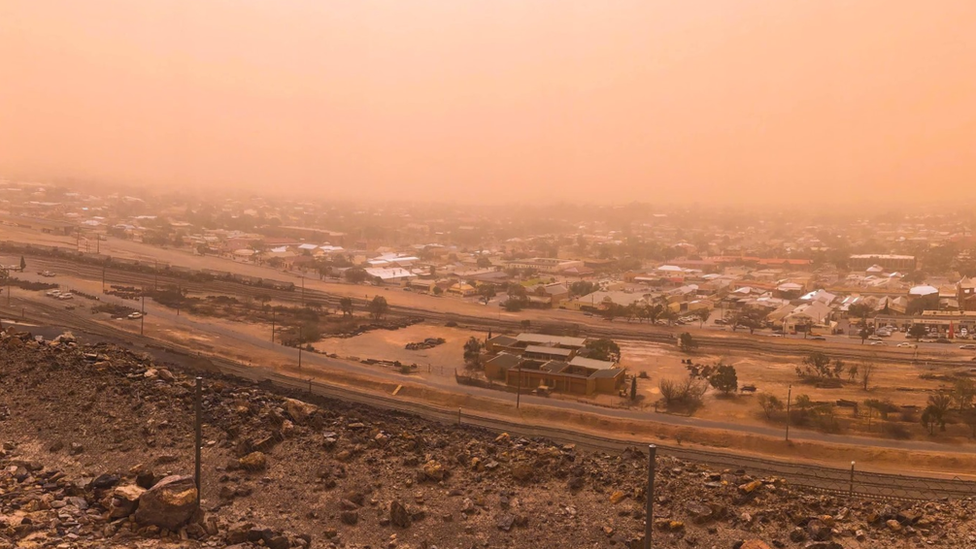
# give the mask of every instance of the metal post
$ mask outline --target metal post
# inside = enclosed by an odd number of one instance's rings
[[[158,291],[158,261],[154,259],[154,291]]]
[[[143,314],[140,318],[140,335],[144,335],[144,323],[145,315]]]
[[[301,280],[302,287],[301,289],[301,293],[302,307],[305,307],[305,279],[304,275],[302,275]]]
[[[648,475],[646,491],[646,506],[645,529],[644,549],[651,549],[652,545],[653,509],[654,483],[656,460],[656,445],[650,444],[649,446]]]
[[[791,397],[792,385],[790,385],[788,391],[787,413],[786,424],[786,432],[785,439],[788,443],[789,439],[789,432],[791,416],[790,414],[791,402]]]
[[[461,411],[461,407],[459,407],[458,410],[458,425],[460,428],[461,424],[461,416],[462,412]]]
[[[298,367],[299,370],[301,370],[302,360],[303,335],[303,327],[300,327],[299,332]]]
[[[854,491],[854,483],[855,465],[855,461],[852,460],[851,463],[850,481],[849,488],[849,495],[853,497]]]
[[[182,288],[180,284],[178,287],[177,314],[178,317],[180,314],[180,309],[183,298]]]
[[[102,284],[102,288],[103,294],[105,291],[106,272],[107,270],[107,263],[105,263],[104,265],[103,263]]]
[[[276,312],[273,308],[272,313],[272,323],[271,334],[271,338],[272,346],[274,343],[275,325],[276,313]]]
[[[308,390],[309,394],[312,394],[312,383],[313,379],[309,377],[308,382]]]
[[[197,506],[199,507],[201,500],[201,472],[202,424],[202,377],[197,376],[196,379],[195,402],[195,483],[197,491]]]
[[[520,364],[517,370],[518,374],[517,387],[517,410],[520,406],[521,381],[521,366]]]

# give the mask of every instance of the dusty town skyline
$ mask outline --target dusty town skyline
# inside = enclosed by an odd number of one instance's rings
[[[924,6],[906,1],[784,3],[770,0],[682,5],[658,2],[333,3],[329,2],[92,2],[2,2],[0,21],[0,174],[44,178],[70,177],[179,188],[238,188],[352,198],[407,196],[414,199],[502,202],[524,200],[623,202],[632,200],[739,204],[859,201],[973,200],[975,191],[976,95],[976,4],[962,0]]]

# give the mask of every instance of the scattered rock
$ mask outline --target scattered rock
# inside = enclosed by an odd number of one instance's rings
[[[395,500],[390,503],[390,522],[395,526],[402,528],[407,528],[411,525],[412,519],[406,508],[398,501]]]
[[[264,471],[268,465],[266,456],[263,452],[255,451],[239,459],[239,466],[246,471],[255,472]]]
[[[144,525],[152,525],[174,531],[188,522],[197,510],[197,492],[193,478],[189,476],[177,476],[173,475],[162,479],[151,488],[143,493],[139,499],[138,506],[134,515],[137,522]]]

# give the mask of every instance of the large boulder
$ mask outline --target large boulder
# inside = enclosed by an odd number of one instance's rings
[[[117,486],[113,493],[109,509],[110,513],[110,519],[125,518],[132,514],[137,508],[141,496],[145,493],[145,489],[134,485]]]
[[[197,491],[193,477],[172,475],[162,479],[140,497],[134,520],[143,525],[153,525],[175,531],[188,522],[197,510]]]
[[[317,408],[313,405],[295,399],[285,398],[283,404],[284,411],[297,425],[304,425],[309,416],[316,411]]]

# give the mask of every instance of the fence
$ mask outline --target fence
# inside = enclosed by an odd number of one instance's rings
[[[262,470],[261,456],[254,453],[280,446],[286,451],[293,445],[307,445],[309,441],[290,436],[290,419],[302,417],[302,400],[354,414],[349,410],[384,409],[398,412],[384,416],[392,421],[404,413],[482,433],[505,431],[513,436],[540,437],[596,451],[619,452],[635,443],[558,427],[524,424],[480,415],[474,410],[449,409],[372,393],[358,393],[309,379],[297,378],[220,359],[168,354],[168,360],[177,359],[186,370],[203,375],[199,387],[194,377],[175,376],[139,356],[121,353],[109,346],[79,347],[38,345],[35,362],[8,367],[1,382],[11,396],[33,395],[33,401],[17,413],[28,421],[4,423],[5,437],[46,440],[44,447],[33,448],[41,461],[74,476],[103,471],[152,471],[157,474],[198,474],[204,507],[213,508],[256,489],[278,496],[313,500],[319,485],[289,485],[285,494],[235,470]],[[923,500],[976,497],[976,483],[958,479],[940,479],[862,471],[857,468],[835,468],[675,446],[658,446],[657,457],[671,457],[723,469],[742,470],[753,476],[784,478],[790,485],[850,498]],[[274,463],[275,473],[285,478],[310,466],[281,460]],[[323,444],[329,444],[328,428],[318,427]],[[19,398],[11,398],[8,407],[23,405]],[[323,482],[328,482],[330,471],[323,471]],[[284,405],[286,415],[275,409]]]

